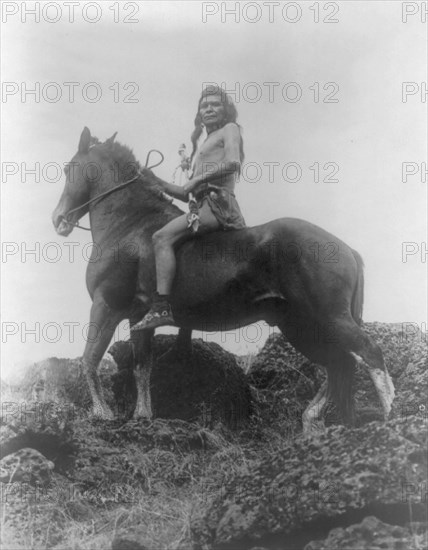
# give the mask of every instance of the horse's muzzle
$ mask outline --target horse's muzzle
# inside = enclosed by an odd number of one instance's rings
[[[73,229],[73,225],[67,222],[64,216],[60,215],[58,216],[53,218],[53,224],[55,228],[57,234],[65,237],[69,235],[72,231]]]

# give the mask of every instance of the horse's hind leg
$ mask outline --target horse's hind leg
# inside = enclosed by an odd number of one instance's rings
[[[347,357],[337,362],[331,362],[326,369],[328,379],[323,383],[315,397],[309,404],[302,417],[303,429],[305,433],[319,430],[324,428],[324,415],[327,404],[331,401],[334,403],[345,425],[354,426],[354,408],[353,389],[354,367],[354,359]]]
[[[352,425],[354,416],[353,411],[353,391],[354,359],[330,343],[331,337],[330,323],[327,324],[328,330],[319,330],[323,328],[315,321],[311,322],[294,317],[291,321],[285,318],[278,324],[281,331],[295,348],[313,362],[325,367],[327,372],[327,380],[321,387],[314,399],[310,402],[303,415],[302,420],[304,432],[312,432],[315,426],[318,430],[323,427],[323,417],[327,404],[332,401],[345,424]]]
[[[395,394],[393,382],[384,363],[382,351],[371,339],[352,319],[346,322],[340,321],[335,326],[339,343],[344,351],[354,359],[358,365],[363,366],[368,372],[374,384],[380,400],[384,413],[385,420],[389,415]]]
[[[394,396],[394,389],[392,381],[385,367],[381,350],[364,332],[351,317],[340,318],[323,322],[326,328],[325,335],[314,336],[319,332],[303,323],[297,330],[296,325],[281,323],[279,327],[295,348],[311,360],[326,367],[328,376],[326,400],[334,403],[345,424],[354,425],[353,381],[356,362],[365,367],[368,371],[374,383],[384,411],[385,419],[389,414]],[[313,423],[318,421],[325,407],[324,394],[320,391],[305,412],[303,422],[305,431],[309,430]]]
[[[330,357],[327,367],[328,385],[328,393],[327,400],[331,400],[334,404],[345,425],[351,426],[355,425],[354,403],[354,387],[355,362],[353,358],[348,354],[341,352]]]
[[[101,383],[97,371],[99,363],[111,340],[117,326],[122,319],[122,315],[118,312],[110,309],[101,296],[96,296],[91,308],[89,328],[87,337],[87,341],[82,360],[85,374],[92,399],[93,407],[93,414],[106,420],[115,418],[113,413],[104,398]]]

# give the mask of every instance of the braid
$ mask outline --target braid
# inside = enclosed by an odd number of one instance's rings
[[[197,149],[197,144],[203,130],[203,127],[199,113],[196,117],[194,122],[195,126],[193,131],[191,135],[192,149],[192,151],[190,159],[192,161]]]

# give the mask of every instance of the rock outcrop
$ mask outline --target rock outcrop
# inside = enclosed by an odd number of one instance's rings
[[[160,336],[155,339],[155,361],[151,389],[156,418],[150,422],[129,420],[137,396],[132,374],[132,352],[128,343],[116,343],[112,351],[116,362],[103,360],[100,371],[104,391],[110,405],[119,413],[115,421],[101,421],[89,415],[90,400],[79,360],[51,359],[32,366],[19,386],[8,384],[2,391],[3,405],[0,426],[0,484],[3,490],[2,517],[4,547],[74,548],[74,538],[66,538],[76,526],[81,536],[78,547],[129,548],[177,547],[177,538],[162,545],[156,534],[146,532],[154,517],[167,529],[179,530],[184,538],[181,548],[200,550],[378,550],[385,548],[419,550],[427,546],[427,400],[428,380],[426,336],[412,324],[392,325],[368,322],[364,327],[382,349],[397,392],[389,422],[383,422],[371,378],[362,369],[356,372],[357,427],[352,429],[340,425],[340,419],[330,414],[326,432],[301,436],[301,414],[325,378],[323,369],[303,358],[279,334],[270,338],[246,375],[237,365],[235,357],[214,344],[194,341],[192,354],[175,346],[173,336]],[[88,526],[97,524],[107,531],[102,543],[86,536]],[[168,503],[166,517],[149,509],[152,504],[164,507]],[[126,508],[129,520],[116,528],[116,519]],[[169,524],[182,506],[179,523]],[[190,534],[187,519],[194,508]],[[133,520],[141,515],[142,524]]]
[[[81,364],[81,358],[71,359],[52,357],[27,367],[20,381],[10,388],[12,392],[18,388],[22,403],[35,402],[51,403],[72,408],[87,409],[91,406],[91,398]],[[110,383],[111,376],[117,371],[113,361],[104,358],[99,365],[99,373],[106,396],[111,402]]]
[[[304,550],[405,550],[420,550],[427,547],[426,527],[423,523],[413,522],[407,527],[402,527],[385,523],[373,516],[367,516],[361,523],[342,528],[333,529],[325,540],[317,541],[312,541],[305,546]]]
[[[296,439],[245,474],[238,476],[218,494],[203,517],[194,519],[193,526],[195,549],[221,549],[248,550],[254,546],[261,546],[273,550],[279,547],[283,550],[300,548],[323,533],[326,537],[331,528],[344,527],[363,520],[365,516],[374,515],[381,520],[394,525],[403,525],[409,521],[424,521],[426,517],[427,432],[424,419],[412,417],[383,423],[373,422],[357,429],[348,429],[342,426],[332,427],[322,434]]]
[[[267,412],[274,422],[278,422],[278,410],[283,424],[293,425],[293,434],[301,428],[301,416],[310,400],[314,397],[325,377],[324,368],[312,363],[290,345],[282,334],[271,335],[253,363],[248,374],[249,382],[259,390],[262,403],[276,403]],[[386,365],[396,387],[401,389],[397,392],[391,416],[419,414],[428,405],[427,400],[428,390],[427,333],[422,331],[413,323],[399,323],[393,324],[373,322],[364,324],[363,329],[382,350]],[[358,426],[373,420],[382,420],[383,414],[375,388],[369,375],[364,369],[358,368],[356,372],[354,385],[355,391],[356,419]],[[340,423],[341,419],[333,407],[329,407],[326,416],[326,425]]]
[[[195,548],[249,550],[254,547],[269,549],[344,550],[388,548],[425,548],[427,532],[427,410],[428,380],[426,334],[412,326],[369,323],[363,327],[381,347],[396,390],[396,397],[389,422],[369,421],[371,415],[376,418],[377,396],[367,372],[359,370],[356,375],[356,399],[359,410],[360,427],[352,429],[334,425],[321,434],[295,437],[270,457],[265,457],[247,473],[232,480],[214,499],[207,512],[193,521]],[[265,346],[249,375],[262,392],[270,392],[271,399],[284,394],[293,401],[291,392],[303,387],[302,398],[310,399],[313,384],[301,379],[303,375],[318,385],[316,365],[310,365],[284,342],[280,336],[274,336]]]

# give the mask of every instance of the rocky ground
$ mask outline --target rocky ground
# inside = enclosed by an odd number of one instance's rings
[[[116,343],[111,350],[112,360],[104,359],[100,368],[105,394],[118,419],[104,423],[88,416],[89,397],[78,360],[50,359],[32,366],[19,384],[2,386],[0,485],[2,490],[2,536],[4,549],[100,549],[288,550],[427,549],[427,401],[428,389],[426,336],[411,324],[367,323],[364,328],[381,347],[397,391],[389,421],[383,422],[377,397],[366,372],[356,371],[357,427],[345,429],[333,407],[328,409],[326,431],[303,437],[300,416],[326,376],[322,368],[310,363],[277,334],[271,336],[258,356],[244,363],[214,344],[194,341],[192,356],[179,353],[171,336],[157,336],[152,391],[156,417],[152,422],[130,420],[135,402],[135,388],[130,371],[131,355],[128,343]]]

